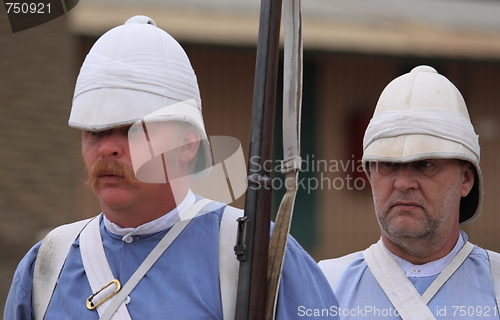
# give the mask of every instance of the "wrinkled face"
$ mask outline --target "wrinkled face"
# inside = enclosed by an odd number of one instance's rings
[[[397,237],[407,237],[418,238],[446,232],[453,228],[458,228],[459,210],[461,197],[466,196],[474,184],[474,172],[470,163],[457,160],[430,159],[428,160],[405,163],[375,162],[370,164],[370,178],[374,200],[375,211],[383,233],[393,242]]]

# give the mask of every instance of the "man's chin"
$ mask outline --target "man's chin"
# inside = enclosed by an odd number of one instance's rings
[[[419,238],[425,236],[429,233],[424,221],[415,217],[411,216],[403,215],[405,216],[399,216],[380,223],[381,228],[388,237],[402,237]]]
[[[422,238],[427,236],[430,234],[429,230],[420,224],[418,225],[410,225],[407,224],[403,225],[394,225],[388,226],[383,228],[384,233],[386,234],[389,239],[397,237],[398,238]]]
[[[128,198],[133,195],[130,193],[133,191],[134,187],[129,184],[108,184],[97,183],[92,186],[92,189],[96,197],[101,201],[107,200],[111,201],[115,201],[120,199],[124,199]]]
[[[133,199],[133,197],[130,193],[125,190],[120,190],[117,188],[119,190],[112,190],[111,188],[107,188],[104,190],[99,190],[96,192],[94,192],[100,203],[102,208],[111,208],[118,209],[126,207]]]

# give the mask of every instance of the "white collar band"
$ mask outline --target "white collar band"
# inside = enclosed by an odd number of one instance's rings
[[[181,215],[196,202],[196,198],[193,192],[189,190],[185,198],[176,208],[159,218],[141,225],[135,228],[123,228],[107,219],[105,215],[103,215],[104,224],[107,230],[116,235],[122,236],[122,240],[125,241],[133,236],[152,234],[171,228],[179,219],[180,214]]]
[[[426,263],[422,265],[415,265],[404,259],[396,255],[389,251],[398,263],[408,277],[416,278],[434,276],[442,272],[446,266],[450,263],[464,245],[466,241],[463,234],[461,233],[454,248],[449,254],[442,258],[437,260]]]

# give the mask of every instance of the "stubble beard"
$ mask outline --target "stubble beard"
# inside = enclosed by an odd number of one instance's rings
[[[423,258],[429,255],[429,253],[438,248],[445,242],[450,231],[453,226],[450,222],[452,215],[459,214],[460,194],[456,197],[457,192],[460,187],[460,181],[458,178],[439,204],[431,204],[437,212],[446,212],[443,214],[439,214],[437,218],[430,215],[423,206],[424,216],[412,226],[398,226],[395,221],[401,214],[391,214],[392,204],[399,200],[407,201],[411,200],[409,196],[404,194],[396,199],[389,202],[389,206],[385,208],[378,202],[374,193],[373,196],[376,216],[383,233],[390,241],[404,250],[414,257],[419,258]]]

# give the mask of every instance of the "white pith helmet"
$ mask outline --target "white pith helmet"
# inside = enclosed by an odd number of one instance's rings
[[[101,131],[129,125],[161,109],[168,110],[160,115],[158,121],[181,121],[189,123],[197,129],[201,137],[201,143],[195,161],[194,171],[189,177],[200,178],[207,175],[212,164],[210,148],[205,129],[201,111],[201,102],[197,79],[186,53],[177,41],[162,29],[158,28],[153,20],[145,16],[134,16],[121,25],[110,30],[99,38],[89,52],[81,68],[76,84],[71,112],[68,124],[72,127],[89,131]],[[176,104],[183,107],[164,108]]]
[[[391,162],[402,163],[430,159],[457,159],[469,161],[476,169],[475,183],[469,194],[461,199],[459,221],[462,226],[476,219],[480,212],[483,196],[482,175],[479,164],[480,160],[480,150],[478,138],[471,123],[465,102],[457,88],[446,78],[430,66],[418,66],[410,72],[395,79],[386,86],[379,99],[372,119],[365,133],[363,144],[364,154],[362,160],[366,171],[370,162]]]

